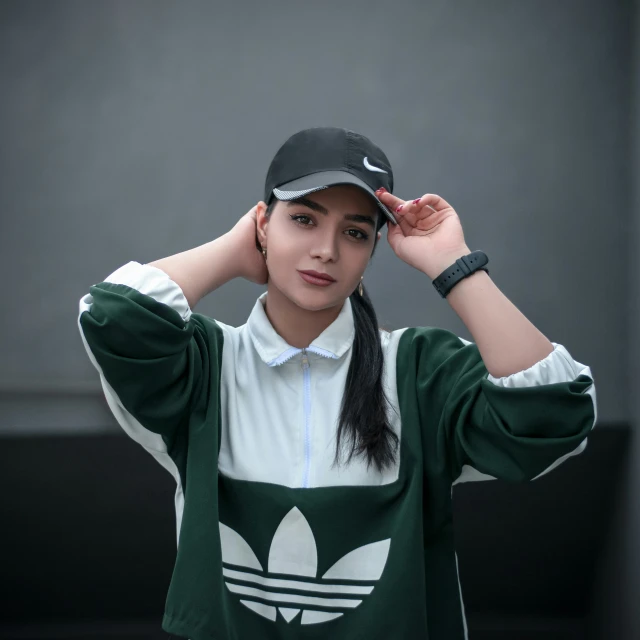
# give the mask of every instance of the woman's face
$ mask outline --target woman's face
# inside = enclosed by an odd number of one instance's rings
[[[369,261],[375,244],[377,219],[381,214],[374,200],[361,189],[352,185],[339,185],[308,194],[301,201],[308,203],[278,201],[268,219],[264,214],[266,208],[262,202],[257,211],[257,222],[260,241],[267,249],[267,264],[269,272],[269,285],[277,287],[284,295],[297,305],[308,310],[320,310],[341,304],[357,287]],[[299,272],[305,270],[311,270],[330,275],[336,280],[327,286],[319,286],[305,281]],[[350,219],[344,216],[359,216]]]

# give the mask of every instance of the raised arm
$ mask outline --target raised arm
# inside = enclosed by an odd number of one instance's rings
[[[229,232],[209,242],[191,249],[147,264],[161,269],[181,288],[191,309],[205,296],[233,278],[244,277],[261,285],[267,281],[267,272],[263,258],[256,243],[255,207],[248,211]]]
[[[192,312],[192,307],[205,295],[235,277],[243,276],[257,281],[266,274],[264,259],[256,247],[255,224],[251,210],[245,215],[230,232],[199,247],[147,264],[132,261],[120,267],[101,282],[92,286],[80,300],[78,324],[84,345],[92,363],[97,370],[110,408],[123,429],[150,450],[161,450],[171,443],[205,389],[209,398],[216,397],[218,384],[218,362],[222,352],[223,331],[214,319]]]

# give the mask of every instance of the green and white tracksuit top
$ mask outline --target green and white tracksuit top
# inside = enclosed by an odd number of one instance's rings
[[[554,352],[527,369],[498,379],[488,373],[476,344],[438,327],[413,327],[380,333],[384,355],[384,387],[390,403],[389,421],[400,440],[397,463],[381,473],[360,458],[334,466],[336,432],[355,331],[350,299],[346,300],[336,320],[305,349],[291,347],[274,329],[263,310],[266,292],[259,296],[246,323],[236,328],[191,310],[181,288],[160,269],[133,261],[119,268],[80,299],[78,325],[88,356],[98,372],[108,405],[122,428],[172,474],[176,482],[177,554],[161,627],[168,632],[195,640],[316,639],[349,640],[459,640],[468,638],[453,535],[452,486],[459,482],[500,478],[512,482],[532,480],[584,450],[597,418],[595,384],[589,367],[574,360],[563,346],[553,342]]]

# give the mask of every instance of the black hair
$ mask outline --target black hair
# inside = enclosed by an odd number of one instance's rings
[[[399,438],[389,424],[386,409],[389,404],[382,384],[384,360],[377,318],[372,302],[363,284],[363,295],[356,289],[350,296],[355,328],[355,334],[352,346],[352,355],[341,405],[337,434],[335,464],[339,462],[342,438],[345,438],[350,448],[347,463],[355,456],[366,456],[368,469],[372,463],[380,471],[395,464]],[[267,217],[272,213],[278,201],[276,197],[272,196],[265,211]],[[373,257],[378,241],[376,232],[371,257]]]

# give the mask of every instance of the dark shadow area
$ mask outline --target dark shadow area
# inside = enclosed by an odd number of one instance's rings
[[[159,626],[175,557],[174,480],[148,453],[124,434],[72,437],[0,438],[0,465],[3,488],[0,503],[2,518],[0,541],[4,554],[0,596],[1,602],[0,639],[57,638],[168,640]],[[627,428],[599,427],[591,434],[587,450],[536,481],[516,485],[497,481],[461,484],[454,488],[454,508],[460,573],[472,640],[530,639],[577,640],[585,638],[582,620],[588,614],[594,573],[606,538],[620,469],[629,435]]]

